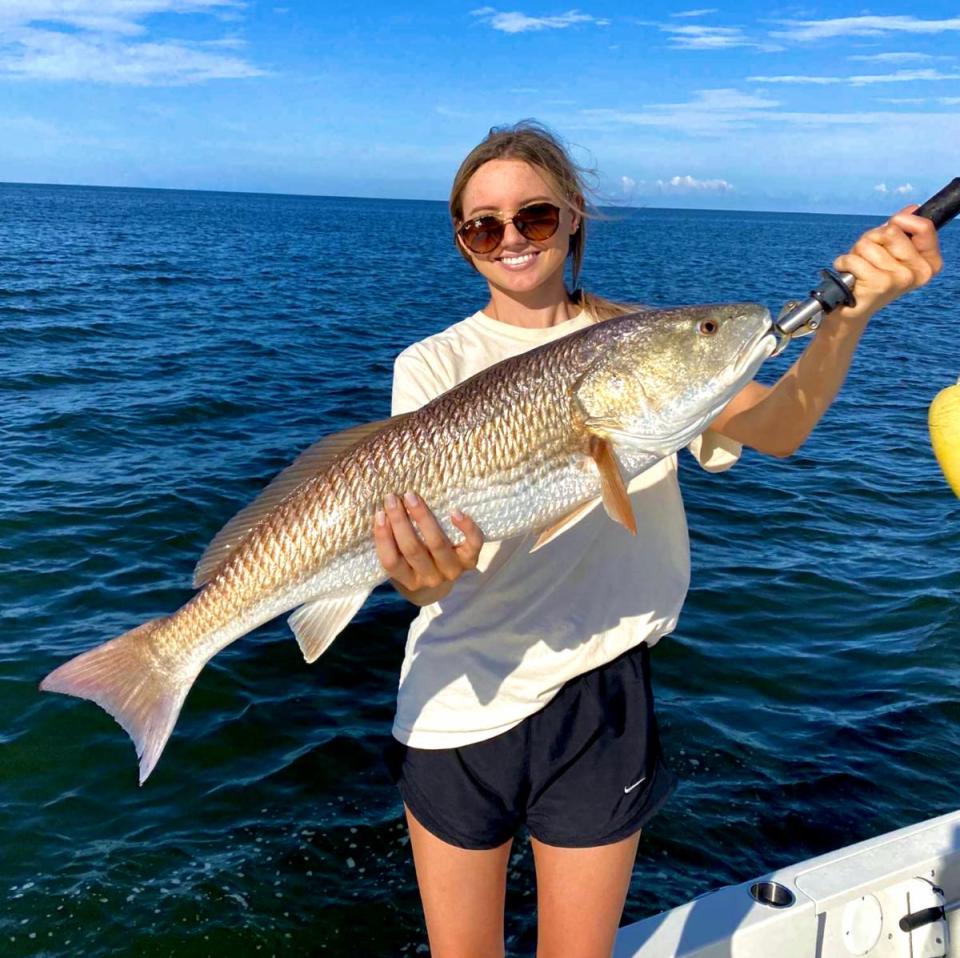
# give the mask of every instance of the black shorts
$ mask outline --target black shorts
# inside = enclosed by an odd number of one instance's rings
[[[609,663],[569,680],[545,707],[501,735],[456,749],[419,749],[393,741],[387,752],[388,767],[407,807],[427,830],[449,844],[468,849],[490,849],[505,843],[524,823],[533,837],[547,844],[564,847],[588,847],[612,843],[635,833],[665,802],[675,786],[675,777],[662,761],[651,689],[648,646],[644,643]]]

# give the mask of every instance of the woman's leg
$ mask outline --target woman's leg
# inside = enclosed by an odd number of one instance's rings
[[[507,866],[512,839],[500,846],[490,850],[469,850],[452,845],[435,836],[416,820],[410,810],[405,807],[418,883],[425,915],[432,958],[497,958],[504,955],[504,915]]]
[[[640,836],[639,832],[616,843],[594,847],[570,848],[547,845],[531,837],[536,869],[538,901],[538,937],[537,958],[609,958],[627,894]]]

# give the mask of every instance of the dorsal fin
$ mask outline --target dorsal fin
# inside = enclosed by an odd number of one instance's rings
[[[279,473],[252,502],[235,515],[217,534],[207,547],[194,569],[193,588],[199,588],[210,580],[233,553],[237,546],[254,527],[285,498],[307,479],[322,472],[339,456],[388,424],[404,417],[363,424],[326,436],[303,451],[292,464]]]

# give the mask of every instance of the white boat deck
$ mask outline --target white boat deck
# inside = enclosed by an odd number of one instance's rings
[[[960,810],[781,869],[754,881],[722,888],[678,907],[620,929],[613,958],[847,958],[855,955],[867,958],[941,958],[960,955],[950,944],[960,938],[960,814]],[[761,897],[780,897],[782,904],[757,901],[750,889]]]

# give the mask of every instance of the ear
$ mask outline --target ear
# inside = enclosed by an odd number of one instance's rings
[[[571,235],[575,234],[579,229],[583,218],[583,211],[585,203],[583,195],[575,194],[571,199],[571,211],[572,215],[571,228]]]

